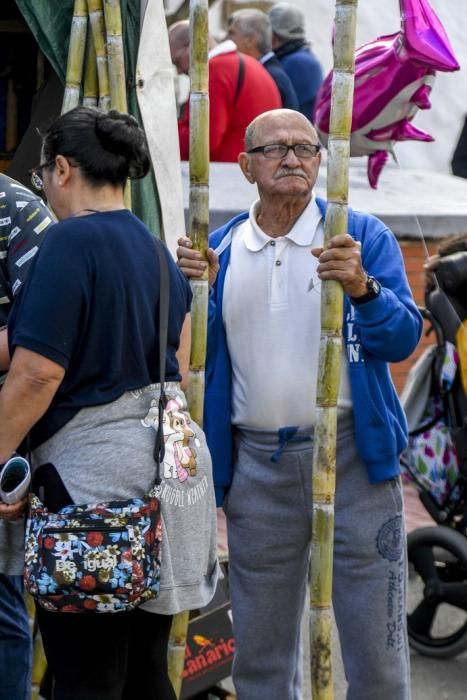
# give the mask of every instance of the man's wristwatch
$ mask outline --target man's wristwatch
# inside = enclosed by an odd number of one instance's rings
[[[379,282],[373,277],[366,272],[366,281],[367,293],[361,296],[357,297],[350,297],[352,303],[356,305],[364,304],[378,297],[381,291],[381,286]]]

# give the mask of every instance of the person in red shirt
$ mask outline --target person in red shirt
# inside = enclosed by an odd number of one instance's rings
[[[210,161],[237,162],[238,154],[244,150],[244,135],[246,127],[250,121],[263,112],[282,107],[281,97],[275,82],[261,64],[253,58],[238,52],[236,45],[230,40],[217,44],[213,38],[209,35],[209,89],[210,111]],[[169,41],[172,60],[179,73],[189,74],[189,22],[185,20],[173,24],[169,30]],[[184,107],[178,124],[181,156],[182,160],[188,160],[189,144],[189,101]]]

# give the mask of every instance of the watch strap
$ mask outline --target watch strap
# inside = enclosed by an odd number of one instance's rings
[[[381,290],[381,286],[379,282],[372,276],[367,273],[366,285],[368,290],[367,293],[359,297],[350,297],[352,303],[356,305],[361,305],[373,300],[379,296]]]

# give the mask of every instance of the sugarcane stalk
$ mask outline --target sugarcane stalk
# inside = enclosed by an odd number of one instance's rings
[[[31,700],[40,700],[40,687],[47,667],[47,663],[39,629],[36,622],[36,610],[33,598],[31,597],[29,593],[25,592],[24,596],[26,608],[28,616],[29,627],[32,634],[32,662],[31,685]]]
[[[208,0],[190,0],[190,71],[191,87],[190,100],[189,193],[189,218],[188,231],[194,247],[206,260],[208,245],[209,202],[209,105],[208,82]],[[202,278],[192,281],[193,300],[192,307],[192,334],[188,396],[190,411],[195,421],[202,425],[204,398],[204,371],[206,351],[208,292],[208,274],[207,269]]]
[[[310,649],[312,693],[313,700],[333,700],[331,639],[332,621],[332,584],[336,466],[337,405],[340,379],[342,349],[343,291],[340,283],[331,280],[321,282],[321,332],[319,353],[312,482],[313,502],[312,540],[310,564],[311,569],[310,596]],[[325,246],[333,236],[347,233],[348,173],[353,99],[357,0],[336,0],[333,82],[332,86],[330,128],[328,148],[327,193],[328,206],[326,214],[324,240]]]
[[[99,89],[97,69],[96,59],[96,55],[93,38],[90,30],[87,35],[84,77],[83,84],[83,105],[89,107],[96,107],[98,103],[98,97]]]
[[[120,4],[120,0],[104,0],[104,11],[106,34],[106,38],[109,73],[111,107],[121,112],[128,112],[125,73],[124,53],[122,31],[122,20]]]
[[[47,663],[41,635],[39,630],[37,627],[33,640],[33,658],[31,684],[31,700],[39,700],[41,696],[40,693],[40,687],[47,668]]]
[[[106,36],[103,4],[103,0],[87,0],[87,4],[91,31],[96,55],[96,59],[99,88],[99,98],[98,105],[101,110],[108,111],[110,108],[110,90],[108,61],[106,43]]]
[[[110,107],[124,113],[128,112],[125,71],[124,52],[122,30],[122,18],[121,13],[120,0],[105,0],[103,5],[105,22],[110,94]],[[131,186],[127,183],[124,193],[124,198],[125,206],[131,210]]]
[[[208,0],[190,0],[190,76],[191,82],[190,105],[190,137],[189,160],[190,183],[189,202],[189,235],[195,249],[201,252],[206,260],[208,245],[209,202],[209,103],[208,80]],[[207,269],[202,278],[191,281],[193,296],[191,313],[192,317],[192,332],[189,379],[187,396],[189,409],[193,419],[202,426],[203,417],[207,331],[208,289],[208,274]],[[175,616],[171,634],[169,657],[169,671],[171,680],[178,698],[181,690],[188,622],[188,612]]]
[[[62,114],[67,112],[77,106],[80,101],[81,86],[83,75],[86,41],[88,17],[86,0],[75,0],[70,34],[68,56],[67,61],[66,80],[64,96],[62,106]]]
[[[168,671],[170,679],[177,697],[179,699],[182,683],[182,674],[184,666],[187,632],[189,617],[189,611],[183,611],[174,616],[171,628],[168,647]]]

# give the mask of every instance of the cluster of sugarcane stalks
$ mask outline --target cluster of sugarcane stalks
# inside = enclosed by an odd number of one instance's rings
[[[120,0],[75,0],[70,34],[64,97],[62,105],[62,114],[81,104],[88,106],[96,106],[105,111],[112,108],[122,112],[128,112]],[[130,187],[125,187],[125,205],[131,210]]]
[[[321,333],[317,390],[317,416],[314,441],[312,486],[313,506],[310,601],[310,649],[312,691],[313,700],[333,700],[331,644],[331,623],[335,485],[336,481],[336,444],[337,408],[342,350],[343,292],[340,282],[324,281],[321,290]],[[328,147],[327,195],[328,205],[325,222],[325,245],[333,236],[347,233],[348,171],[350,148],[350,131],[352,118],[357,0],[336,0],[336,13],[334,47],[334,60],[329,141]]]
[[[64,97],[62,107],[62,114],[83,103],[89,106],[97,106],[104,110],[114,108],[122,112],[127,112],[127,103],[122,28],[122,20],[119,0],[75,0],[70,34]]]

